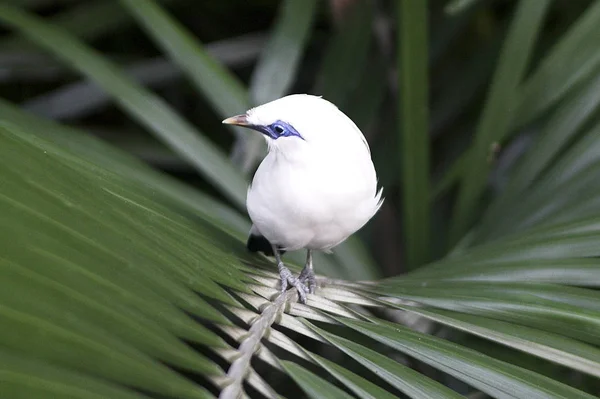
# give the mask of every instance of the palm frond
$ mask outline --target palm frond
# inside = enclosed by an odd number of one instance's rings
[[[306,74],[303,57],[315,48],[325,50],[313,68],[315,88],[349,112],[374,141],[374,158],[387,169],[381,178],[396,199],[398,160],[386,159],[391,143],[378,129],[397,131],[384,99],[402,94],[404,114],[418,117],[414,135],[427,135],[428,120],[410,113],[428,104],[423,95],[430,82],[422,67],[444,57],[441,45],[434,56],[410,44],[430,42],[423,38],[424,7],[415,21],[406,13],[400,33],[422,35],[416,42],[400,43],[407,59],[400,88],[388,83],[399,72],[391,67],[384,40],[392,30],[381,25],[385,5],[362,0],[346,6],[327,43],[315,45],[311,35],[321,38],[316,1],[285,0],[254,70],[248,72],[250,87],[212,56],[173,15],[155,1],[123,1],[125,11],[108,24],[83,24],[92,9],[114,16],[115,6],[86,2],[55,16],[55,25],[23,8],[44,6],[33,0],[20,6],[0,4],[0,20],[97,85],[127,116],[150,131],[202,174],[205,193],[174,179],[79,128],[71,127],[30,114],[7,100],[0,100],[0,238],[4,244],[0,254],[0,391],[5,397],[68,398],[187,398],[290,397],[333,398],[452,398],[475,395],[503,398],[591,398],[599,392],[600,362],[600,201],[598,139],[598,51],[594,48],[600,2],[593,1],[526,72],[551,2],[520,2],[512,19],[482,116],[475,116],[474,145],[453,148],[458,159],[430,202],[429,185],[405,199],[416,209],[419,198],[433,208],[416,219],[438,221],[438,202],[451,209],[450,187],[460,179],[451,238],[458,243],[449,253],[403,275],[379,279],[382,272],[358,239],[341,248],[335,258],[318,257],[317,292],[301,305],[295,289],[280,293],[275,265],[267,258],[247,253],[243,244],[251,223],[241,214],[247,181],[222,149],[179,114],[171,104],[125,74],[116,63],[76,38],[108,34],[106,28],[120,26],[134,18],[221,116],[242,112],[253,104],[286,94]],[[521,158],[505,173],[485,159],[491,142],[522,136],[521,128],[541,129]],[[414,223],[408,233],[425,241],[409,244],[416,265],[433,245],[424,227]],[[449,1],[448,11],[465,14],[488,10],[481,1]],[[490,169],[506,175],[506,185],[497,184],[484,201]],[[423,153],[405,164],[424,168],[412,177],[428,175]],[[21,48],[23,38],[11,35],[5,44]],[[413,105],[405,102],[415,86],[421,97]],[[431,143],[421,137],[419,144],[405,151],[422,150]],[[300,257],[291,257],[290,268],[299,269]],[[485,70],[471,82],[476,88],[485,76]],[[415,7],[404,0],[403,11]],[[465,108],[474,99],[460,99]],[[446,237],[445,228],[432,236]]]

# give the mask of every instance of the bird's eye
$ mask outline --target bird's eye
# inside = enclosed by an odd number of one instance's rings
[[[279,138],[296,136],[303,139],[293,126],[286,122],[278,120],[265,127],[265,132],[270,138],[275,140]]]

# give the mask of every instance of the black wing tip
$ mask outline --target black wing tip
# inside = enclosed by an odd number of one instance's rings
[[[264,236],[251,234],[248,239],[247,243],[247,247],[250,252],[261,252],[268,256],[274,256],[274,253],[271,244]],[[280,254],[282,255],[286,252],[280,249]]]

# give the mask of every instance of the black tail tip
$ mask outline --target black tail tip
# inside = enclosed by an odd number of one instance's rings
[[[273,250],[271,244],[264,236],[258,235],[250,235],[247,242],[247,247],[250,252],[261,252],[268,256],[274,256]],[[283,255],[286,251],[280,250],[280,254]]]

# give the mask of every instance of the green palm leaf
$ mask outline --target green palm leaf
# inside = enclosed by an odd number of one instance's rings
[[[69,127],[29,114],[5,99],[0,104],[0,263],[0,396],[14,398],[235,398],[239,397],[384,398],[449,398],[486,395],[499,398],[590,398],[598,392],[600,372],[600,202],[598,138],[597,54],[593,51],[597,1],[586,8],[525,78],[525,66],[548,2],[521,2],[502,54],[474,141],[453,175],[467,185],[459,191],[454,239],[461,241],[453,251],[404,275],[374,280],[381,273],[359,243],[346,246],[332,263],[319,262],[318,271],[341,271],[349,279],[332,279],[319,274],[317,292],[301,305],[294,290],[280,293],[276,268],[269,259],[247,253],[244,244],[250,222],[241,214],[246,180],[217,146],[199,132],[159,96],[130,80],[107,58],[41,18],[12,6],[0,5],[0,18],[106,89],[122,109],[196,167],[226,200],[218,199],[163,174],[79,128]],[[366,125],[387,125],[376,118],[383,112],[389,58],[382,40],[380,3],[359,2],[347,10],[324,55],[313,67],[318,89],[337,99]],[[240,112],[251,104],[241,79],[215,61],[169,13],[150,0],[139,3],[123,0],[129,11],[191,79],[219,114]],[[284,1],[267,46],[251,75],[253,101],[281,96],[304,77],[308,51],[320,38],[317,2]],[[490,167],[475,170],[489,142],[516,134],[513,129],[539,118],[542,131],[509,174],[506,187],[498,184],[481,219],[464,235],[477,213],[467,205],[486,205],[480,199]],[[426,54],[406,37],[406,55],[415,54],[403,76],[405,94],[430,84],[420,69]],[[56,18],[86,37],[109,34],[100,23],[86,26]],[[114,8],[95,4],[71,9],[77,15],[95,7],[113,16]],[[523,107],[512,119],[499,121],[513,102]],[[430,244],[428,240],[410,249],[422,259]],[[407,24],[402,29],[408,36],[424,27]],[[123,14],[106,26],[120,26],[127,18]],[[436,220],[436,213],[425,212],[418,220]],[[458,9],[472,5],[472,1],[448,3]],[[391,187],[398,186],[393,173],[386,174]],[[419,196],[413,196],[409,209],[416,209]],[[420,226],[413,224],[409,234],[419,235]],[[423,102],[404,105],[406,113]],[[543,93],[546,84],[557,93]],[[201,7],[222,7],[209,2]]]
[[[437,359],[432,365],[493,395],[521,397],[551,392],[557,397],[585,397],[581,393],[530,371],[526,380],[518,376],[516,368],[452,344],[413,331],[369,318],[372,322],[358,321],[363,317],[344,308],[344,303],[369,303],[396,308],[392,303],[372,302],[371,288],[349,285],[343,296],[334,288],[340,284],[321,279],[321,298],[310,298],[309,307],[287,302],[296,296],[287,294],[265,308],[257,320],[257,312],[276,291],[269,287],[276,281],[271,271],[265,274],[260,267],[250,274],[241,251],[242,243],[221,230],[218,224],[208,219],[185,220],[174,205],[178,202],[142,183],[83,159],[17,127],[5,124],[2,133],[4,192],[2,198],[6,216],[0,226],[6,240],[10,234],[13,246],[2,254],[3,308],[3,346],[25,358],[33,357],[91,377],[173,397],[203,397],[206,392],[163,365],[202,373],[217,386],[227,385],[223,369],[216,365],[213,356],[200,355],[175,337],[211,348],[211,352],[228,360],[235,351],[220,336],[196,323],[188,314],[216,323],[227,336],[245,343],[256,333],[258,349],[261,337],[286,352],[292,352],[330,373],[338,382],[359,395],[379,390],[370,383],[349,377],[353,373],[307,352],[292,337],[270,329],[284,307],[291,305],[290,314],[324,322],[326,330],[313,330],[320,336],[358,361],[364,367],[382,369],[378,374],[385,380],[414,397],[426,397],[430,389],[445,391],[433,381],[376,353],[328,330],[340,322],[421,360]],[[598,298],[592,291],[548,285],[462,283],[456,287],[412,280],[383,282],[376,291],[385,296],[414,301],[453,312],[402,306],[404,310],[594,375],[598,373],[594,347],[576,343],[573,338],[597,344]],[[259,358],[275,360],[305,390],[314,377],[300,366],[276,360],[282,354],[262,350]],[[230,305],[230,310],[254,326],[249,335],[237,333],[231,319],[218,312],[215,301]],[[31,327],[46,338],[31,346]],[[324,391],[334,395],[347,395],[323,382]],[[282,325],[303,331],[288,317],[281,320]],[[456,371],[467,361],[473,371]],[[55,378],[70,381],[67,370]],[[237,298],[254,305],[244,310]],[[191,294],[198,291],[210,302]],[[389,340],[402,338],[402,346]],[[261,387],[259,376],[251,384]],[[441,360],[440,353],[454,360]]]

